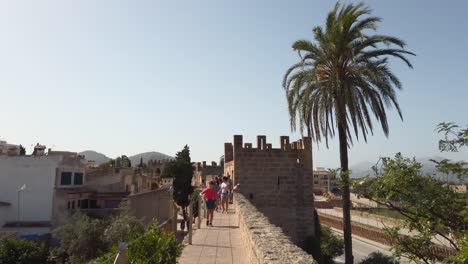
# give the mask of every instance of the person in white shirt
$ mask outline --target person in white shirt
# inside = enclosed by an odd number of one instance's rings
[[[227,214],[228,210],[228,204],[230,189],[229,183],[228,185],[227,181],[227,177],[223,177],[222,183],[220,187],[219,193],[221,197],[222,213],[226,212]]]

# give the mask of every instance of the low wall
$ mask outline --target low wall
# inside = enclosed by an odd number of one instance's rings
[[[150,223],[153,219],[157,219],[159,223],[161,223],[168,219],[172,217],[172,208],[171,210],[172,199],[171,195],[168,193],[168,189],[161,189],[148,191],[131,195],[127,197],[130,212],[138,218],[143,220],[146,224]]]
[[[315,208],[330,209],[334,208],[335,207],[341,207],[342,205],[342,200],[338,200],[334,199],[335,200],[321,201],[315,201],[314,206],[315,204]]]
[[[374,227],[359,223],[352,222],[352,234],[361,237],[374,241],[387,245],[391,246],[392,242],[391,237],[386,234],[384,230]],[[337,229],[342,230],[343,226],[343,219],[318,212],[320,223]],[[431,248],[431,251],[436,254],[446,256],[452,255],[454,253],[452,249],[438,245],[433,244]]]
[[[281,228],[272,224],[266,216],[257,210],[245,197],[240,194],[236,193],[235,202],[236,213],[239,218],[239,224],[242,238],[244,243],[248,250],[250,263],[255,264],[282,264],[286,263],[291,264],[305,264],[316,263],[312,256],[307,253],[297,246],[283,233]]]

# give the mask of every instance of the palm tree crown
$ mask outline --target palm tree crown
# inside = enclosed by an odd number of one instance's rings
[[[389,57],[395,57],[401,59],[411,68],[413,67],[405,55],[415,55],[404,49],[406,44],[401,40],[395,37],[375,34],[369,35],[376,30],[381,18],[372,16],[362,17],[370,14],[370,9],[361,4],[341,6],[338,2],[328,15],[325,27],[318,26],[313,29],[313,35],[316,43],[306,40],[295,41],[292,48],[299,53],[301,61],[288,69],[283,80],[283,86],[286,90],[291,120],[292,129],[296,129],[296,119],[299,118],[300,126],[309,125],[311,134],[319,141],[322,135],[328,142],[328,136],[334,136],[335,132],[334,128],[335,122],[344,121],[348,141],[352,142],[352,129],[357,139],[361,133],[366,141],[368,132],[373,133],[372,114],[381,125],[385,136],[389,133],[387,118],[386,107],[394,106],[402,119],[401,110],[396,97],[395,88],[402,89],[401,82],[391,71],[389,65]],[[311,120],[307,124],[307,117]]]

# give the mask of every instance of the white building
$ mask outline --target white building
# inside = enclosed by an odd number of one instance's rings
[[[314,190],[322,190],[322,191],[326,190],[328,191],[335,186],[335,177],[331,172],[330,170],[326,169],[323,167],[315,167],[313,172],[314,186]]]
[[[64,152],[53,152],[49,150],[48,156],[39,151],[39,155],[17,156],[0,155],[0,228],[8,223],[29,223],[33,224],[42,223],[42,225],[51,225],[54,215],[54,206],[56,207],[54,196],[56,188],[69,188],[81,186],[85,183],[84,164],[80,165],[79,158],[76,153]],[[76,162],[69,162],[74,159]]]
[[[0,206],[0,227],[7,222],[27,221],[25,222],[50,222],[52,214],[52,206],[56,175],[56,171],[61,160],[61,156],[8,156],[2,155],[0,158],[0,202],[4,202],[4,206]],[[20,188],[25,184],[25,189],[20,191]]]

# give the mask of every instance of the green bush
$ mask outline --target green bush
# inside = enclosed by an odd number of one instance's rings
[[[374,252],[360,262],[358,263],[361,264],[399,264],[399,260],[398,262],[394,257],[390,256],[387,256],[380,252]]]
[[[306,240],[304,249],[316,259],[318,263],[323,264],[329,264],[334,263],[333,259],[338,256],[342,255],[344,250],[344,241],[340,238],[333,234],[330,228],[325,226],[321,226],[316,222],[316,230],[318,229],[317,226],[320,226],[320,231],[319,236],[314,237],[310,237]]]
[[[47,264],[48,251],[46,247],[42,244],[37,243],[37,242],[20,239],[16,239],[12,240],[0,240],[0,264],[32,264],[30,263],[39,264]]]
[[[71,263],[84,263],[97,257],[106,257],[108,252],[116,253],[116,248],[119,242],[128,242],[142,235],[145,231],[144,225],[135,217],[125,212],[116,217],[107,220],[93,219],[78,211],[67,219],[67,223],[53,231],[53,236],[60,241],[60,246],[53,251],[55,255],[67,257]]]
[[[182,249],[182,245],[178,242],[173,234],[167,234],[158,226],[157,222],[150,225],[146,233],[141,238],[136,240],[132,243],[130,243],[128,250],[128,257],[132,264],[175,264],[178,256],[180,256]]]
[[[114,261],[118,252],[118,250],[117,246],[112,246],[108,252],[95,259],[87,263],[90,264],[109,264],[114,263]]]
[[[107,244],[112,246],[116,246],[120,242],[125,242],[130,241],[140,236],[145,232],[145,228],[143,224],[135,217],[129,214],[125,213],[111,219],[110,224],[104,231],[104,239]]]
[[[54,250],[56,255],[68,256],[71,263],[84,263],[100,255],[100,253],[108,249],[103,236],[106,225],[102,220],[92,219],[81,212],[77,212],[67,219],[67,223],[59,227],[53,231],[53,236],[60,241],[60,246]]]

